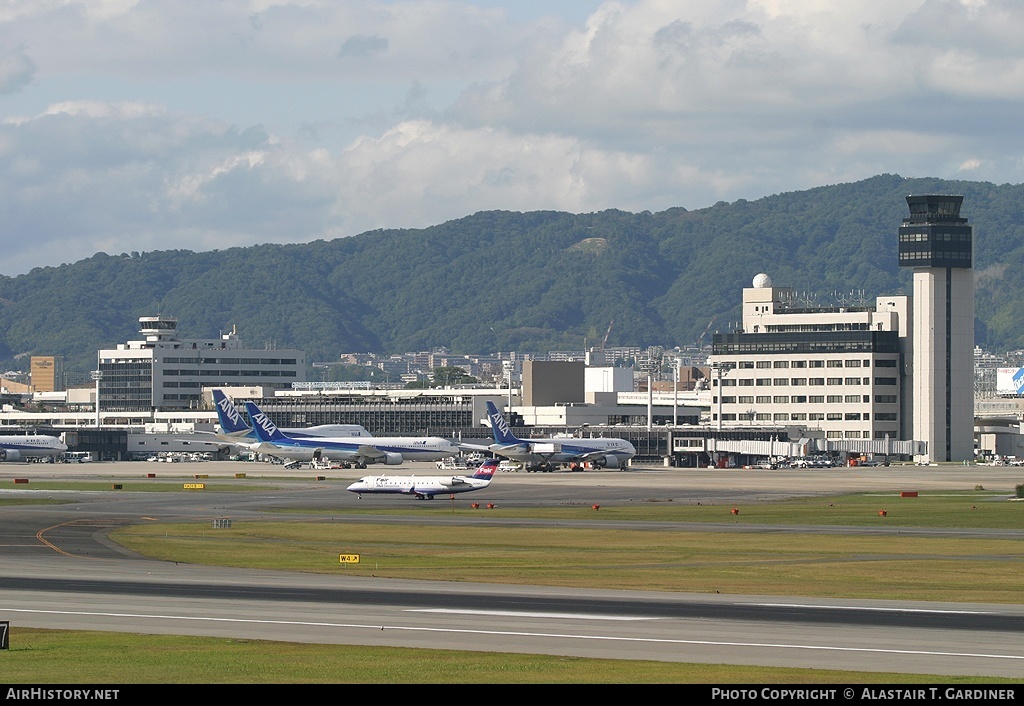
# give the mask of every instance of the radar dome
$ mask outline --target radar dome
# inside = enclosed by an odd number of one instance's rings
[[[768,275],[764,273],[760,273],[754,277],[753,282],[753,288],[768,288],[772,287],[772,283],[771,279]]]

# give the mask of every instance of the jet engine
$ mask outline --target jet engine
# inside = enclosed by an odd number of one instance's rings
[[[5,461],[17,461],[21,460],[21,451],[14,449],[0,449],[0,462]]]
[[[384,452],[384,465],[398,465],[402,464],[403,460],[403,456],[399,453],[395,452]]]

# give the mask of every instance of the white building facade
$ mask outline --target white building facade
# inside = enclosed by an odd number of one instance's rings
[[[177,321],[174,317],[156,316],[139,318],[141,340],[120,344],[114,349],[98,350],[98,374],[99,407],[106,412],[133,412],[164,409],[198,408],[202,406],[202,389],[206,387],[257,385],[274,390],[291,388],[292,383],[305,381],[306,365],[304,352],[293,349],[251,349],[243,347],[234,330],[216,339],[178,339],[176,335]]]
[[[804,427],[823,431],[826,439],[904,439],[901,410],[903,399],[903,354],[907,343],[906,318],[909,307],[909,297],[878,297],[874,307],[811,307],[797,303],[793,289],[774,287],[766,274],[757,275],[752,287],[743,289],[743,333],[715,335],[713,346],[712,421],[722,427]]]

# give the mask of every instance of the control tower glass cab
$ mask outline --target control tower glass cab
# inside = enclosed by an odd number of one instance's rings
[[[148,316],[139,318],[139,331],[146,341],[152,342],[161,341],[172,340],[176,337],[177,320],[175,317],[163,316]]]
[[[903,225],[899,227],[899,263],[900,267],[957,268],[971,268],[973,247],[972,227],[959,215],[963,197],[958,195],[912,195],[906,197],[911,216],[903,219]]]

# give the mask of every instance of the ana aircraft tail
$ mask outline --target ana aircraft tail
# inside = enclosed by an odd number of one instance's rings
[[[273,421],[253,402],[246,402],[246,407],[255,435],[260,442],[275,442],[286,441],[290,438],[282,433]]]
[[[520,440],[512,434],[511,430],[505,419],[492,402],[487,401],[486,405],[494,439],[497,444],[519,444]]]
[[[214,389],[212,393],[222,433],[232,435],[249,432],[250,428],[244,421],[239,411],[230,399],[219,389]]]

